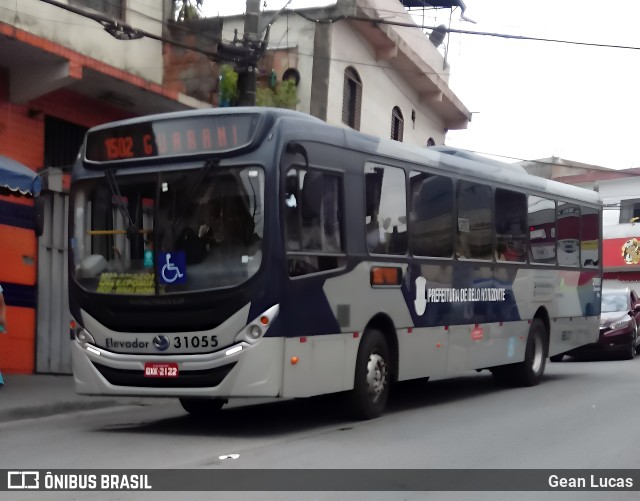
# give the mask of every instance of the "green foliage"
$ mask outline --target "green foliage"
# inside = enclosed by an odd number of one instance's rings
[[[256,90],[256,105],[259,106],[295,109],[298,103],[297,88],[293,80],[286,81],[277,83],[274,88],[260,86]],[[238,75],[230,65],[223,65],[220,69],[220,73],[221,77],[219,95],[219,106],[236,106],[238,99],[238,91],[237,87],[238,79]]]
[[[223,65],[220,69],[220,74],[221,78],[220,82],[219,99],[219,106],[233,106],[237,103],[238,95],[237,83],[238,81],[238,73],[229,65]]]
[[[203,0],[173,0],[173,8],[174,16],[176,21],[184,21],[194,19],[198,19],[202,17],[200,13],[200,9],[203,3]]]
[[[256,98],[256,105],[261,106],[276,107],[280,108],[295,109],[298,103],[297,88],[294,81],[288,80],[289,81],[279,82],[274,89],[267,87],[261,87],[257,89]]]
[[[274,105],[274,94],[271,88],[265,87],[258,87],[256,93],[256,106],[273,107]]]

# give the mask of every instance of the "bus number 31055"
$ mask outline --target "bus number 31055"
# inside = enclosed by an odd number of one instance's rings
[[[178,349],[185,348],[185,349],[192,348],[202,348],[217,347],[218,343],[217,336],[213,335],[207,336],[206,334],[201,336],[177,336],[173,338],[173,344],[174,348]]]

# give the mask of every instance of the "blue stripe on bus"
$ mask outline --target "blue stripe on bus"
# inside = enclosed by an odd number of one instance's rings
[[[32,286],[9,283],[2,283],[3,293],[4,299],[7,306],[12,306],[32,308],[36,308],[37,294],[36,286]]]
[[[0,224],[22,228],[29,229],[34,229],[34,207],[26,205],[12,203],[0,199]]]

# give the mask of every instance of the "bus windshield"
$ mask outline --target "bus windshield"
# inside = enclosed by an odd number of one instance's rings
[[[87,291],[108,294],[159,295],[228,287],[240,284],[257,272],[262,260],[264,189],[264,171],[257,166],[232,167],[117,176],[110,186],[106,176],[78,182],[74,199],[71,248],[73,259],[72,277]]]

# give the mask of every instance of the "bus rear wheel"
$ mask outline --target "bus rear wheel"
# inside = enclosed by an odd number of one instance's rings
[[[180,398],[179,401],[184,410],[194,417],[203,418],[212,417],[219,413],[223,406],[227,403],[227,399],[217,398]]]
[[[501,383],[513,386],[534,386],[540,383],[544,372],[547,355],[547,336],[546,327],[540,318],[534,318],[531,324],[528,335],[524,361],[519,363],[496,367],[492,368],[492,373],[495,379]]]
[[[350,395],[351,410],[357,419],[372,419],[380,416],[384,411],[389,396],[391,377],[390,359],[388,345],[384,336],[379,330],[371,329],[366,331],[359,346],[354,379],[354,388]]]

